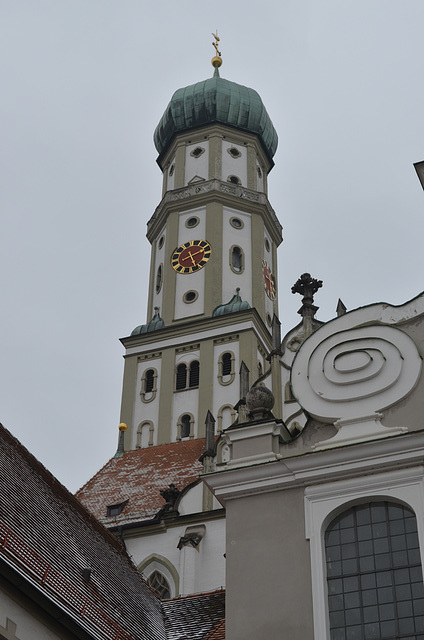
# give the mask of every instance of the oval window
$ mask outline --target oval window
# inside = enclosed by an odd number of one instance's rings
[[[185,223],[185,226],[188,228],[192,228],[196,227],[199,223],[199,218],[194,216],[189,218],[188,218]]]

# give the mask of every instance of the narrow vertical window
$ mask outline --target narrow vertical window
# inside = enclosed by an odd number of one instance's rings
[[[224,353],[222,356],[222,375],[225,376],[231,375],[232,371],[232,360],[231,353]]]
[[[145,382],[144,380],[145,386],[145,393],[148,393],[152,391],[154,387],[154,369],[150,369],[145,372]]]
[[[162,265],[159,265],[157,272],[156,281],[156,291],[157,295],[160,291],[162,286]]]
[[[190,419],[190,415],[186,414],[181,417],[181,438],[188,438],[190,435],[190,425],[191,421]]]
[[[240,248],[236,246],[236,247],[233,248],[232,253],[232,266],[234,271],[240,272],[242,269],[242,253]]]
[[[179,390],[184,389],[186,388],[187,374],[187,368],[186,364],[179,364],[177,368],[176,379],[176,389]]]
[[[195,387],[199,385],[199,361],[192,361],[190,365],[189,382],[189,387]]]

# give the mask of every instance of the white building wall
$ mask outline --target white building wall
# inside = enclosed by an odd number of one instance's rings
[[[16,638],[20,640],[61,640],[64,635],[55,632],[46,624],[42,621],[43,615],[40,609],[37,617],[23,607],[14,599],[9,596],[5,590],[0,589],[0,637],[11,638],[15,638],[15,635],[11,635],[13,630],[11,623],[16,624]]]
[[[243,212],[237,211],[227,207],[223,207],[223,250],[222,289],[223,293],[222,298],[224,303],[228,302],[236,292],[236,288],[239,287],[241,297],[252,305],[252,267],[251,244],[251,215]],[[244,270],[240,273],[236,273],[229,269],[230,257],[230,251],[233,246],[239,246],[243,250],[244,256]],[[240,219],[243,223],[243,228],[234,228],[229,221],[234,217]]]
[[[163,282],[164,266],[166,259],[165,249],[166,241],[166,230],[165,226],[158,235],[158,239],[156,243],[155,263],[154,268],[153,296],[153,307],[157,306],[161,310],[162,306],[163,296]],[[160,265],[162,265],[162,285],[158,294],[156,291],[157,279],[158,270]],[[149,322],[152,318],[148,318],[147,321]]]
[[[178,549],[178,543],[185,533],[187,525],[169,527],[165,532],[149,536],[129,538],[125,541],[127,549],[137,567],[147,558],[151,557],[151,565],[143,568],[143,574],[146,578],[153,572],[153,565],[155,557],[164,558],[171,564],[178,574],[181,585],[189,582],[194,592],[205,592],[225,586],[225,518],[203,522],[200,518],[196,523],[191,522],[189,526],[196,524],[204,524],[206,528],[205,534],[197,549],[192,549],[195,554],[196,569],[194,577],[192,572],[193,558],[182,549]],[[167,565],[163,564],[163,573],[169,581],[170,573],[164,570]],[[161,564],[155,563],[154,568],[161,571]]]
[[[205,295],[204,290],[205,268],[191,274],[178,274],[176,280],[176,286],[175,309],[174,315],[175,319],[179,319],[204,313],[204,309]],[[178,237],[178,246],[191,240],[208,240],[205,236],[206,230],[206,210],[203,206],[202,208],[190,210],[189,212],[181,212],[179,216]],[[197,299],[191,303],[184,302],[184,294],[189,291],[196,291],[198,295]],[[187,220],[196,217],[200,220],[196,227],[186,227]]]
[[[202,140],[201,142],[189,145],[186,147],[185,170],[185,179],[184,184],[187,185],[194,178],[198,177],[207,180],[208,178],[209,140]],[[199,148],[205,151],[197,157],[193,156],[192,153]]]
[[[226,140],[222,140],[222,180],[227,181],[230,176],[234,175],[238,177],[243,186],[247,186],[247,150],[244,146],[232,143]],[[240,157],[235,157],[228,151],[234,147],[240,153]]]

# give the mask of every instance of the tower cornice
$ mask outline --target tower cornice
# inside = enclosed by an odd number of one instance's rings
[[[174,211],[181,211],[182,207],[186,210],[204,205],[210,202],[219,202],[223,205],[241,211],[246,210],[247,205],[252,213],[256,213],[264,217],[273,240],[277,246],[282,243],[282,226],[265,193],[258,192],[242,186],[214,179],[200,182],[177,189],[167,191],[147,224],[147,238],[152,243],[163,226],[168,215]]]

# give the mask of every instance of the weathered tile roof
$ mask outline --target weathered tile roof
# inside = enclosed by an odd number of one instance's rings
[[[225,640],[225,590],[218,590],[212,592],[187,596],[163,602],[167,635],[167,640],[179,640],[183,639],[190,640]]]
[[[148,588],[117,539],[111,534],[0,424],[0,569],[19,576],[21,583],[29,585],[39,593],[42,601],[57,604],[65,614],[63,618],[84,629],[97,639],[144,640],[165,640],[166,636],[160,601]],[[91,578],[86,582],[81,571],[91,567]]]
[[[166,489],[172,483],[181,491],[190,484],[197,481],[203,468],[198,460],[205,449],[205,438],[144,448],[126,452],[120,457],[109,460],[101,470],[78,491],[76,496],[99,520],[107,526],[119,525],[150,520],[165,506],[165,501],[159,491]],[[120,515],[107,517],[107,507],[128,501]]]

